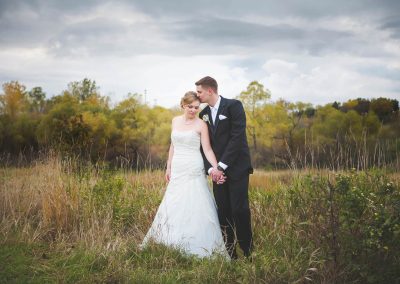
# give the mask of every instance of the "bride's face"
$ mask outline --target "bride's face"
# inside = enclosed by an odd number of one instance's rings
[[[190,118],[194,118],[197,114],[199,111],[200,106],[200,102],[196,100],[197,101],[194,101],[189,104],[184,105],[184,113],[186,117]]]

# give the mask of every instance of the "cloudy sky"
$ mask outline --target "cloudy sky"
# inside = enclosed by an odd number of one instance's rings
[[[0,83],[17,80],[30,88],[41,85],[48,96],[60,94],[69,82],[81,80],[86,77],[96,81],[101,93],[110,97],[113,103],[125,98],[128,93],[147,93],[146,99],[149,103],[169,107],[178,104],[180,98],[186,91],[195,89],[194,82],[206,75],[214,76],[219,83],[221,95],[231,98],[237,96],[252,80],[257,80],[271,91],[273,100],[280,98],[290,101],[310,102],[314,105],[360,97],[367,98],[379,97],[400,98],[400,0],[302,0],[288,0],[284,1],[260,0],[237,1],[233,0],[190,0],[102,1],[0,0]]]

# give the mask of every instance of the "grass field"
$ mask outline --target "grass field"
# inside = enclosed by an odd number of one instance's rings
[[[147,172],[113,171],[91,165],[84,165],[54,158],[49,158],[27,168],[0,168],[0,283],[42,283],[55,282],[78,283],[103,282],[156,283],[309,283],[395,283],[400,281],[400,174],[379,170],[360,172],[353,171],[338,173],[325,170],[295,171],[256,171],[250,182],[250,198],[255,249],[252,263],[241,256],[237,261],[228,262],[220,258],[200,259],[182,254],[178,251],[154,244],[142,251],[138,247],[152,221],[166,186],[162,171]]]

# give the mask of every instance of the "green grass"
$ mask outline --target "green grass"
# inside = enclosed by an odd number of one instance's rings
[[[102,281],[108,279],[103,274],[107,264],[107,258],[94,252],[80,248],[62,249],[52,247],[47,243],[42,242],[38,243],[29,244],[18,242],[8,241],[3,243],[0,249],[0,281],[7,283],[41,283],[64,282],[69,283]]]
[[[43,254],[46,251],[37,244],[33,245],[29,245],[24,243],[3,243],[0,247],[0,278],[3,283],[22,283],[33,282],[35,275],[33,267],[41,257],[37,256],[37,255],[41,250]]]
[[[139,252],[134,246],[123,253],[119,252],[105,254],[100,251],[95,251],[77,247],[52,247],[45,243],[30,244],[7,241],[0,247],[0,278],[3,283],[86,283],[101,282],[114,283],[118,282],[141,283],[152,283],[156,282],[169,283],[211,283],[222,282],[226,283],[237,282],[251,282],[256,279],[256,269],[255,265],[243,261],[239,261],[231,263],[219,258],[205,260],[182,254],[178,251],[156,245]]]

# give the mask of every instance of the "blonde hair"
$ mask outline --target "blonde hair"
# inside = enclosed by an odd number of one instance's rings
[[[199,98],[197,97],[197,93],[193,91],[189,91],[185,93],[185,94],[181,99],[181,100],[180,104],[183,109],[183,106],[191,103],[195,101],[199,101],[200,102]]]

